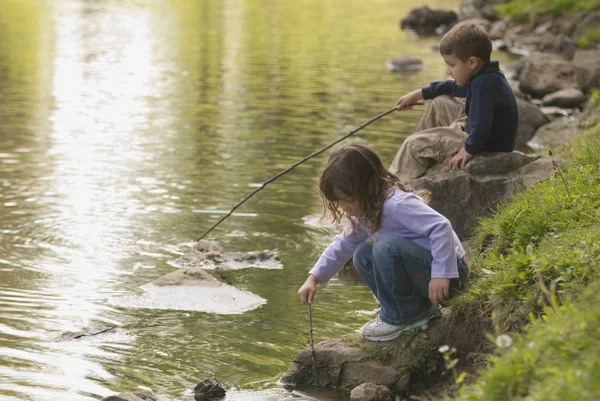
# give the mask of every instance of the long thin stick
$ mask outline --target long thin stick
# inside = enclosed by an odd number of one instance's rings
[[[312,316],[311,306],[309,303],[308,307],[308,311],[309,333],[309,344],[311,352],[312,362],[313,374],[314,374],[318,390],[321,390],[317,369],[316,360],[316,355],[314,347],[313,335]]]
[[[258,192],[267,186],[267,185],[283,175],[292,170],[299,165],[316,156],[322,153],[340,142],[353,135],[362,129],[381,118],[397,110],[398,108],[394,107],[377,115],[344,136],[339,138],[323,148],[310,154],[299,161],[291,165],[285,170],[271,177],[260,186],[234,206],[229,212],[199,237],[197,241],[201,240],[226,219],[233,214],[236,209]]]

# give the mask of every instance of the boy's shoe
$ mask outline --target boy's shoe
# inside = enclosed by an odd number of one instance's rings
[[[404,325],[397,326],[386,323],[380,320],[378,315],[375,320],[369,322],[362,326],[359,332],[364,339],[371,341],[380,342],[393,340],[397,338],[404,332],[417,331],[423,331],[428,329],[429,322],[431,318],[441,316],[441,309],[433,307],[422,316],[411,323]]]

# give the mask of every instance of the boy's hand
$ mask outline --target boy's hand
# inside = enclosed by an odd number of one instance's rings
[[[314,300],[314,297],[317,291],[317,285],[318,281],[317,277],[313,275],[310,275],[300,289],[298,290],[298,294],[302,303],[306,305],[312,304]]]
[[[453,169],[460,168],[464,168],[469,161],[474,157],[465,150],[464,146],[449,162],[450,167]]]
[[[450,280],[443,278],[432,278],[429,283],[429,297],[434,307],[438,307],[440,303],[442,303],[449,299]]]
[[[396,104],[396,109],[400,110],[410,109],[409,108],[423,100],[422,90],[418,89],[403,96],[399,98]]]

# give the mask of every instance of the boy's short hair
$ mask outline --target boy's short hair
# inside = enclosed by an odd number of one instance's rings
[[[442,37],[439,48],[441,55],[449,55],[453,54],[463,62],[472,57],[479,57],[484,63],[489,63],[492,49],[492,44],[488,35],[482,28],[475,24],[471,23],[461,23],[456,25]]]

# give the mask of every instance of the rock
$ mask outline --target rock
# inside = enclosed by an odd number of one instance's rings
[[[496,47],[516,54],[529,55],[536,52],[552,53],[558,55],[567,60],[571,60],[576,50],[574,43],[569,37],[563,34],[554,35],[550,33],[542,34],[531,33],[522,26],[509,28],[502,39],[498,39]]]
[[[490,27],[488,33],[488,35],[492,41],[502,39],[505,35],[509,27],[508,21],[504,20],[499,20],[494,22],[493,22]]]
[[[580,90],[573,88],[568,88],[547,95],[542,98],[542,104],[545,106],[554,106],[566,108],[574,108],[578,107],[582,105],[586,102],[587,98]]]
[[[351,401],[393,401],[393,395],[391,390],[387,387],[370,383],[363,383],[357,387],[352,390],[351,395]]]
[[[592,88],[599,86],[600,80],[600,51],[596,50],[577,50],[574,57],[573,61],[576,71],[576,78],[577,86],[585,93],[589,92]]]
[[[593,12],[584,16],[579,23],[577,23],[572,32],[572,38],[576,39],[580,38],[588,29],[597,27],[600,23],[600,12]]]
[[[528,155],[518,152],[477,156],[470,161],[464,170],[451,170],[443,164],[436,165],[430,169],[425,176],[409,181],[408,185],[414,188],[425,188],[432,192],[430,206],[448,218],[451,222],[454,229],[461,238],[469,237],[478,224],[478,218],[487,215],[499,204],[509,201],[515,193],[551,177],[553,173],[553,164],[551,159],[537,155]]]
[[[527,142],[529,146],[535,149],[541,149],[563,145],[568,143],[570,139],[578,134],[578,123],[576,119],[572,118],[563,118],[552,121],[551,123],[545,125],[538,129],[531,141]]]
[[[496,0],[462,0],[459,9],[459,14],[461,20],[473,18],[483,18],[490,21],[495,21],[499,19],[499,17],[494,8],[495,4],[502,1]]]
[[[517,149],[521,149],[525,148],[528,141],[532,138],[539,127],[550,122],[550,120],[538,107],[523,99],[517,97],[517,102],[519,113],[519,125],[515,144]]]
[[[576,47],[572,40],[566,35],[561,34],[559,35],[543,35],[536,49],[537,51],[541,52],[554,53],[562,57],[567,60],[572,60],[574,55],[576,51]]]
[[[412,348],[404,346],[410,337],[384,343],[361,342],[357,334],[352,334],[343,338],[324,341],[315,345],[315,353],[320,386],[349,392],[355,387],[362,383],[372,383],[393,388],[415,362],[413,356]],[[280,380],[281,384],[287,387],[309,386],[316,387],[316,382],[312,368],[311,353],[308,346],[294,358],[294,365],[286,371]],[[371,357],[375,353],[388,356],[385,361]]]
[[[214,277],[202,269],[198,268],[184,268],[168,273],[151,283],[157,286],[172,286],[195,285],[206,287],[218,287],[223,284]]]
[[[572,115],[574,111],[574,109],[566,109],[558,107],[552,106],[549,106],[545,107],[541,107],[540,109],[544,115],[548,116],[551,119],[562,117],[564,117]]]
[[[121,393],[117,395],[113,395],[105,398],[101,401],[162,401],[155,394],[149,391],[138,391],[140,392],[128,393]]]
[[[476,25],[482,29],[487,32],[489,31],[492,24],[491,21],[488,20],[484,18],[478,17],[473,17],[475,18],[470,18],[462,20],[461,19],[461,23],[468,23]]]
[[[219,400],[225,397],[226,393],[225,389],[221,385],[216,379],[204,379],[195,386],[194,391],[194,396],[196,401],[206,401]]]
[[[423,61],[413,55],[402,54],[397,57],[391,60],[386,63],[386,67],[391,71],[396,72],[409,72],[421,70],[423,67]]]
[[[575,68],[573,63],[565,60],[558,56],[546,53],[533,53],[526,61],[520,76],[520,89],[524,92],[539,98],[562,89],[572,88],[575,87]]]
[[[403,30],[411,30],[420,35],[432,35],[436,34],[436,30],[441,27],[449,27],[453,25],[457,22],[458,18],[457,14],[453,11],[439,10],[433,10],[426,6],[414,9],[404,18],[400,21],[400,28]]]
[[[210,313],[227,314],[242,313],[259,307],[264,304],[266,300],[252,293],[238,289],[217,279],[213,276],[200,268],[182,268],[169,273],[153,282],[140,286],[144,293],[124,296],[111,300],[112,304],[122,307],[172,310],[201,311]],[[227,281],[218,270],[215,275],[221,275],[223,281]]]
[[[232,270],[252,267],[256,268],[275,269],[279,269],[282,267],[276,253],[268,250],[247,252],[237,252],[225,251],[221,246],[214,242],[202,240],[196,243],[188,252],[181,256],[177,262],[178,266],[183,267],[200,267],[204,269],[211,269],[218,268],[224,270]]]

